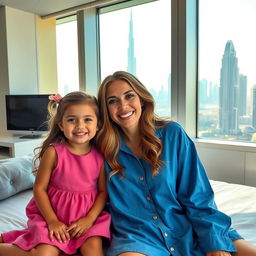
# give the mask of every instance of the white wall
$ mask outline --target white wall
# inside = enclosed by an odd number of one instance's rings
[[[205,168],[210,179],[224,181],[233,183],[242,184],[248,185],[256,187],[256,148],[248,143],[235,143],[235,145],[225,143],[221,144],[210,142],[201,142],[196,140],[195,142],[199,156]]]
[[[9,135],[6,131],[5,102],[5,94],[18,94],[35,93],[38,91],[37,68],[36,40],[35,27],[35,15],[33,14],[7,7],[0,7],[0,14],[1,27],[0,34],[1,58],[0,89],[1,93],[0,104],[1,108],[0,117],[0,135]]]
[[[55,20],[42,21],[37,15],[8,7],[2,6],[0,9],[0,121],[0,136],[11,136],[6,132],[5,101],[5,94],[26,94],[49,93],[57,93],[57,69],[56,46],[56,33]]]
[[[4,7],[0,7],[0,121],[1,119],[0,126],[0,135],[4,133],[6,120],[5,111],[5,96],[3,95],[9,94],[9,90],[8,65],[7,53],[6,34],[6,24],[5,13],[5,9]]]
[[[37,20],[37,30],[36,28],[37,36],[37,48],[38,70],[38,75],[39,93],[46,94],[50,93],[55,93],[58,91],[57,72],[57,60],[56,37],[56,21],[54,18],[43,20],[38,15]]]
[[[37,62],[36,35],[36,15],[12,8],[6,7],[6,33],[8,61],[9,87],[10,94],[38,93]]]

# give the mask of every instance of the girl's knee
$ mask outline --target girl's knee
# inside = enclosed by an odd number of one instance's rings
[[[102,250],[102,238],[97,236],[93,237],[91,237],[87,239],[86,240],[82,246],[81,246],[80,250],[82,254],[83,254],[89,250],[100,251]]]
[[[32,256],[58,256],[60,252],[58,248],[51,245],[41,244],[31,250],[30,252]]]
[[[98,236],[94,236],[96,237],[91,237],[86,240],[85,243],[86,244],[91,245],[89,246],[94,246],[99,247],[97,246],[102,246],[102,238]]]

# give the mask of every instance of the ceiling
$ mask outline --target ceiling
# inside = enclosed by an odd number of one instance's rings
[[[99,2],[96,0],[0,0],[0,6],[3,5],[22,10],[28,12],[34,13],[40,16],[48,15],[57,12],[67,9],[86,4],[93,2]]]

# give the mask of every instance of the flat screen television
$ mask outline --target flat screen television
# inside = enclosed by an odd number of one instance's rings
[[[5,95],[6,103],[6,113],[7,131],[15,135],[24,135],[20,138],[37,138],[41,136],[46,133],[48,128],[46,122],[48,118],[48,112],[47,107],[49,100],[49,94],[40,94],[36,95]]]

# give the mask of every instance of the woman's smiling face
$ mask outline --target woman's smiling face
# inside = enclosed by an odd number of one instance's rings
[[[142,111],[142,106],[141,101],[137,93],[133,89],[130,84],[123,80],[116,80],[109,85],[107,91],[107,105],[109,114],[112,120],[124,130],[130,131],[131,130],[135,130],[138,128],[141,115]]]

